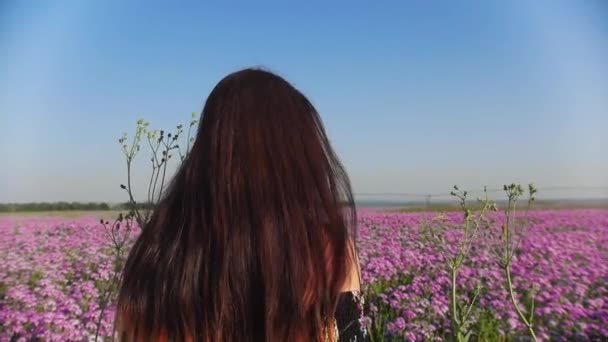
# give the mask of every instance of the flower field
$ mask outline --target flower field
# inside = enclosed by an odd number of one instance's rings
[[[515,287],[524,301],[526,292],[534,286],[539,287],[536,299],[535,324],[539,340],[608,340],[608,211],[596,210],[530,211],[528,233],[512,266]],[[396,336],[401,340],[415,341],[447,339],[449,335],[449,294],[451,281],[445,262],[445,255],[435,246],[423,243],[418,228],[425,214],[372,214],[361,215],[359,237],[364,283],[371,284],[368,290],[370,314],[385,331],[385,335]],[[458,283],[464,297],[481,282],[482,292],[472,315],[473,338],[477,340],[510,340],[525,336],[525,329],[519,321],[505,289],[501,270],[492,254],[483,248],[486,242],[482,240],[467,266],[462,269]],[[454,214],[447,217],[455,223],[462,219],[462,214]]]
[[[100,310],[99,303],[111,282],[114,267],[109,234],[95,218],[68,219],[52,218],[19,218],[1,217],[0,222],[0,341],[87,341],[94,335]],[[528,302],[532,289],[536,290],[534,327],[539,340],[608,340],[608,210],[530,211],[528,232],[513,260],[512,273],[518,301]],[[428,242],[421,236],[421,224],[436,214],[424,213],[388,213],[362,210],[359,215],[358,239],[370,329],[375,340],[428,341],[449,339],[451,326],[449,293],[451,281],[446,263],[446,252],[436,245]],[[471,340],[516,340],[527,335],[512,306],[501,271],[484,237],[481,237],[461,271],[457,283],[463,302],[471,297],[475,286],[481,286],[479,297],[470,314]],[[111,306],[104,312],[100,333],[105,336],[111,332],[113,311]],[[463,214],[448,214],[446,220],[452,224],[458,224]]]

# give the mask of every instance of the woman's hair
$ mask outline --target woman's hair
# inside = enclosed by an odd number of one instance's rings
[[[356,256],[352,243],[356,220],[354,202],[348,177],[330,144],[317,111],[305,96],[281,77],[264,70],[246,69],[228,75],[216,85],[206,101],[195,142],[149,221],[132,247],[125,266],[117,306],[117,332],[121,341],[155,341],[162,335],[168,341],[319,341],[325,333],[326,320],[334,314],[340,292]]]

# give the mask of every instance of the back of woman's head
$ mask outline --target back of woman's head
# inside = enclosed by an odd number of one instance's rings
[[[269,72],[255,69],[246,69],[227,76],[217,84],[206,101],[196,139],[191,151],[180,167],[157,209],[132,248],[125,266],[118,302],[117,320],[120,337],[125,340],[151,341],[161,334],[170,340],[181,341],[189,337],[196,341],[318,341],[324,332],[325,320],[332,315],[354,254],[349,244],[350,228],[354,228],[355,211],[348,177],[330,145],[317,112],[307,98],[285,80]]]

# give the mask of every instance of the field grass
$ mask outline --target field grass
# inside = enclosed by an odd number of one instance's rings
[[[125,213],[124,211],[116,210],[110,210],[88,211],[77,210],[71,211],[28,211],[6,212],[0,212],[0,217],[24,218],[45,217],[70,218],[74,218],[93,217],[101,219],[101,218],[109,220],[117,217],[119,213]]]
[[[30,211],[0,212],[0,217],[6,217],[8,216],[16,218],[37,217],[77,218],[90,217],[109,220],[117,217],[119,213],[125,214],[125,211],[117,210],[100,210],[96,211],[76,210],[69,210],[67,211]],[[594,200],[539,200],[534,203],[534,209],[553,210],[593,209],[608,209],[608,199],[598,199]],[[455,201],[450,202],[433,203],[426,205],[422,204],[416,205],[406,205],[399,207],[393,207],[384,209],[384,211],[395,213],[437,212],[449,212],[458,211],[461,209]],[[476,209],[476,205],[474,204],[474,200],[471,200],[470,209]],[[505,205],[498,201],[498,207],[501,208]]]
[[[596,200],[578,200],[545,200],[535,201],[532,208],[539,210],[563,210],[586,209],[608,209],[608,199],[600,199]],[[447,212],[460,211],[461,209],[457,203],[444,202],[428,205],[415,205],[392,208],[385,210],[390,212],[401,213],[430,212]],[[469,207],[473,210],[480,209],[475,200],[471,200]],[[497,207],[500,209],[505,209],[506,203],[502,202],[497,202]],[[519,210],[525,210],[525,205],[520,204]]]

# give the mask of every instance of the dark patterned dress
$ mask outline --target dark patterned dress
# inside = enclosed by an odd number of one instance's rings
[[[359,291],[350,291],[341,294],[336,311],[334,325],[335,329],[334,334],[337,338],[337,342],[366,342],[370,341],[366,326],[364,320],[364,298]]]

